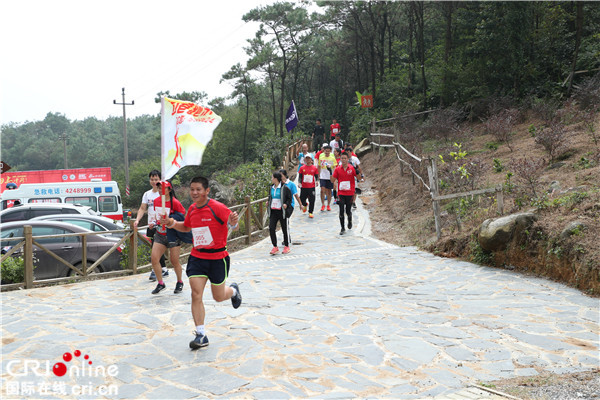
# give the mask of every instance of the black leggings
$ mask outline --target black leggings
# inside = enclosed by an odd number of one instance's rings
[[[282,210],[271,209],[269,225],[270,235],[271,240],[274,247],[277,247],[277,240],[276,231],[277,223],[279,220],[281,227],[283,234],[283,240],[284,246],[289,246],[287,223],[287,221]]]
[[[302,205],[302,206],[306,206],[306,201],[308,198],[309,204],[309,213],[313,214],[315,203],[315,189],[314,187],[312,188],[301,188],[300,198]]]
[[[352,204],[353,196],[338,195],[339,214],[339,218],[340,222],[342,228],[344,228],[344,209],[345,207],[345,212],[348,217],[348,222],[351,223],[352,221]]]

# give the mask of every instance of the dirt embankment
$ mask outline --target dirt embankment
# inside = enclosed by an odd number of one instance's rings
[[[514,238],[503,252],[487,253],[481,249],[476,238],[479,227],[485,219],[497,217],[495,198],[483,196],[467,199],[461,204],[459,200],[442,202],[442,239],[436,240],[431,198],[428,192],[404,168],[404,175],[400,175],[400,164],[394,151],[388,150],[380,157],[378,152],[368,153],[360,159],[366,177],[361,198],[370,214],[373,234],[379,239],[402,246],[416,246],[442,256],[463,258],[481,264],[517,270],[523,273],[541,276],[573,286],[590,295],[600,296],[600,247],[597,242],[600,235],[600,166],[598,162],[598,150],[584,130],[578,125],[570,126],[569,150],[562,159],[545,165],[536,180],[539,199],[536,203],[525,198],[518,185],[526,179],[510,167],[519,159],[548,160],[548,155],[535,141],[530,132],[535,120],[518,125],[510,147],[495,142],[493,136],[480,133],[481,127],[471,126],[467,133],[447,142],[427,143],[428,152],[418,156],[446,157],[454,142],[459,143],[467,153],[464,162],[479,163],[476,189],[504,185],[504,215],[525,211],[534,210],[539,219],[524,234]],[[582,224],[570,236],[562,232],[571,223]]]

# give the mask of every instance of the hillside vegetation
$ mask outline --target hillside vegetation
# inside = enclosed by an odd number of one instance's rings
[[[387,150],[380,160],[378,152],[369,153],[363,160],[371,191],[367,190],[363,199],[372,213],[374,234],[380,238],[401,245],[415,245],[443,256],[464,258],[477,263],[522,271],[560,281],[594,295],[600,294],[600,175],[600,144],[598,139],[599,113],[586,113],[574,99],[553,109],[541,103],[530,109],[498,108],[481,122],[451,122],[451,114],[436,117],[441,126],[412,121],[411,130],[427,140],[411,141],[401,127],[390,128],[404,144],[420,156],[437,158],[443,195],[475,189],[502,186],[504,195],[504,215],[532,210],[539,219],[502,252],[487,252],[482,250],[476,238],[483,220],[499,217],[494,194],[442,201],[442,237],[437,241],[430,194],[419,185],[414,185],[409,172],[400,177],[400,163],[394,150]],[[444,137],[436,137],[425,132],[440,132],[449,126],[455,127]],[[507,131],[501,134],[492,128],[503,124]]]

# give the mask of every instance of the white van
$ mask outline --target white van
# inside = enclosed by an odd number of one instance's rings
[[[2,194],[0,200],[0,209],[4,210],[18,204],[41,203],[67,203],[88,206],[99,214],[115,220],[123,220],[123,210],[120,192],[116,181],[103,181],[99,179],[94,179],[88,182],[65,182],[21,184],[17,189],[11,190],[5,190]]]

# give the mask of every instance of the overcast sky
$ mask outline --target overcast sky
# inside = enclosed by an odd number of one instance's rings
[[[169,90],[172,95],[184,91],[205,91],[209,99],[230,94],[233,89],[228,83],[219,84],[222,75],[238,62],[244,63],[247,58],[243,48],[258,29],[258,23],[244,23],[241,16],[255,7],[272,3],[276,0],[177,0],[173,1],[139,0],[107,0],[97,1],[75,0],[2,1],[0,8],[0,24],[2,60],[0,64],[0,123],[34,121],[43,119],[48,112],[61,113],[71,120],[81,120],[92,115],[100,119],[122,115],[122,106],[114,105],[112,101],[122,102],[121,91],[125,88],[126,102],[135,101],[135,105],[126,108],[128,118],[144,114],[158,114],[161,106],[153,101],[157,92]]]

